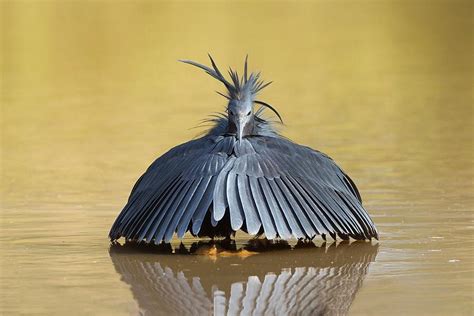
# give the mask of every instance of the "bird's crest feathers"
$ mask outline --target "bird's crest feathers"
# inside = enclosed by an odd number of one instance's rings
[[[212,68],[190,60],[178,60],[181,62],[189,64],[204,70],[208,74],[222,83],[223,83],[227,90],[227,95],[216,91],[220,95],[229,100],[251,100],[252,103],[255,103],[267,108],[274,112],[282,123],[282,118],[276,109],[269,104],[255,99],[256,95],[263,89],[271,84],[273,82],[265,82],[260,79],[260,73],[255,73],[253,72],[248,75],[248,55],[246,56],[244,64],[243,76],[240,78],[238,72],[230,68],[228,72],[231,80],[229,81],[225,78],[217,66],[210,54],[208,54],[212,67]]]

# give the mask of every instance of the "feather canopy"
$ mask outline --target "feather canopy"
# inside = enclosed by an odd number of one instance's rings
[[[157,244],[170,241],[175,233],[181,239],[187,231],[197,236],[230,236],[240,229],[254,236],[264,234],[267,239],[313,238],[320,234],[322,238],[361,239],[378,238],[378,232],[372,220],[362,204],[362,199],[354,182],[333,160],[323,153],[295,143],[278,134],[267,121],[260,117],[262,107],[255,112],[255,127],[245,138],[239,139],[228,131],[229,118],[223,114],[215,116],[212,120],[215,125],[206,135],[175,147],[157,159],[139,179],[132,190],[128,202],[112,226],[109,235],[112,241],[124,236],[128,240]],[[253,99],[258,92],[268,85],[259,79],[259,74],[248,74],[246,58],[243,77],[239,77],[236,71],[230,70],[231,82],[226,80],[210,56],[212,68],[190,61],[182,61],[203,69],[225,85],[228,91],[228,99],[251,98],[252,102],[271,109],[279,116],[278,112],[268,104]]]

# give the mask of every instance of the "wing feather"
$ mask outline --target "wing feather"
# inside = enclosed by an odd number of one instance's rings
[[[249,177],[249,181],[252,195],[254,201],[263,227],[266,238],[271,239],[276,238],[277,233],[274,222],[267,205],[264,201],[264,198],[260,186],[256,177]]]
[[[292,182],[297,192],[296,195],[302,201],[304,200],[305,203],[302,202],[302,205],[307,214],[317,231],[321,234],[329,234],[331,225],[329,223],[321,212],[320,208],[313,202],[306,192],[293,177],[288,177],[288,180]]]
[[[150,218],[154,218],[156,215],[156,208],[167,199],[172,194],[172,190],[174,190],[181,179],[177,178],[172,180],[169,185],[162,191],[162,193],[155,198],[148,198],[151,202],[147,208],[143,207],[143,214],[139,219],[135,219],[136,224],[132,227],[132,235],[131,233],[132,238],[137,238],[138,236],[142,236],[139,240],[143,239],[143,236],[147,233],[145,227],[148,227],[151,223]]]
[[[186,181],[182,189],[173,202],[169,206],[168,208],[163,210],[164,216],[161,221],[154,235],[155,244],[159,244],[164,239],[166,232],[167,234],[167,229],[173,216],[178,209],[183,207],[183,203],[186,199],[185,198],[189,191],[192,190],[192,186],[193,182],[191,181]]]
[[[217,176],[213,176],[210,181],[209,185],[208,185],[204,194],[192,218],[192,232],[195,236],[198,234],[201,228],[202,223],[207,212],[208,212],[212,202],[215,185],[217,180]]]
[[[263,196],[268,206],[270,213],[274,220],[275,225],[277,229],[279,236],[284,239],[287,239],[291,237],[291,231],[287,223],[282,214],[282,212],[271,190],[266,178],[258,178],[258,181],[263,192]]]
[[[239,199],[238,193],[239,189],[237,183],[237,176],[235,172],[229,172],[227,177],[226,190],[229,207],[230,220],[232,229],[235,231],[239,230],[243,224],[244,218],[243,211],[241,203]]]
[[[309,198],[321,208],[328,219],[336,225],[338,234],[344,239],[344,235],[348,235],[356,239],[364,239],[364,229],[359,224],[347,207],[342,207],[335,199],[337,195],[331,188],[322,187],[318,184],[314,184],[307,186],[302,186],[298,184],[302,191],[306,191]],[[306,187],[306,190],[303,188]]]
[[[335,209],[340,211],[336,214],[339,214],[343,221],[348,227],[349,230],[353,235],[362,234],[366,231],[364,228],[351,211],[353,209],[345,204],[337,193],[337,191],[329,188],[322,188],[321,190],[326,193],[325,194],[326,199],[331,201],[331,202],[336,204]]]
[[[291,230],[292,235],[296,238],[300,238],[311,237],[316,234],[314,230],[309,223],[307,219],[304,215],[299,219],[292,210],[292,208],[288,205],[287,200],[282,193],[275,181],[275,179],[268,179],[268,182],[282,213],[286,219],[287,222]],[[304,231],[303,227],[307,227],[308,231]]]
[[[161,203],[158,208],[154,210],[154,214],[155,214],[153,218],[150,222],[150,228],[146,230],[146,241],[150,243],[153,239],[164,217],[167,213],[166,212],[176,201],[185,187],[187,182],[181,180],[178,185],[174,189],[172,193],[171,191],[168,195],[169,198]],[[156,244],[160,241],[155,240]]]
[[[300,222],[308,237],[312,238],[316,234],[324,233],[326,230],[319,222],[313,223],[312,220],[311,215],[307,213],[305,207],[307,206],[297,202],[298,197],[294,195],[282,180],[281,178],[276,178],[275,182],[279,189],[282,193],[288,202],[289,208],[294,212],[295,216]]]
[[[242,204],[243,209],[245,216],[246,227],[249,234],[254,235],[258,233],[261,227],[261,223],[256,206],[251,194],[251,190],[249,180],[247,176],[238,174],[237,179],[239,190],[239,197]]]
[[[147,203],[141,205],[131,214],[134,216],[129,219],[134,224],[129,227],[133,232],[140,227],[141,227],[143,223],[147,221],[148,217],[152,214],[154,209],[159,202],[167,195],[170,189],[176,181],[180,180],[180,177],[174,178],[168,177],[168,179],[162,183],[159,189],[154,190],[150,188],[145,190],[145,196],[141,198],[142,201]]]
[[[208,189],[210,181],[211,183],[212,176],[207,176],[202,179],[192,199],[185,210],[184,215],[180,218],[177,230],[178,238],[182,238],[184,235],[194,214],[199,208],[199,206]]]
[[[224,217],[225,211],[229,207],[226,188],[227,186],[227,176],[233,165],[235,160],[235,156],[229,159],[217,178],[216,187],[214,191],[213,202],[213,217],[215,221],[219,221]]]
[[[371,232],[368,234],[366,233],[367,238],[372,238],[370,237],[378,238],[378,232],[375,226],[369,216],[358,201],[354,201],[354,197],[347,194],[343,192],[336,192],[341,198],[342,200],[352,212],[362,226],[364,226],[367,232]]]
[[[294,179],[290,179],[294,184],[301,192],[305,191],[305,192],[309,197],[309,199],[315,202],[323,212],[326,217],[333,225],[335,231],[339,234],[344,234],[344,232],[349,232],[355,234],[350,225],[350,220],[345,210],[340,208],[338,204],[335,202],[331,196],[331,190],[325,187],[321,187],[319,184],[314,184],[310,186],[302,185],[295,180]]]
[[[129,209],[139,203],[140,203],[141,199],[140,199],[143,194],[140,192],[141,193],[134,194],[133,197],[130,197],[127,204],[114,222],[113,226],[111,228],[109,235],[110,236],[112,240],[118,239],[121,235],[121,232],[124,225],[124,220],[126,216],[129,212]]]
[[[196,178],[192,183],[188,191],[183,199],[182,203],[176,211],[172,214],[168,214],[169,218],[171,215],[171,220],[168,225],[164,237],[164,241],[166,242],[170,241],[174,233],[177,229],[178,224],[181,218],[185,212],[189,212],[194,211],[190,208],[190,204],[193,198],[197,198],[196,193],[199,189],[205,178]]]

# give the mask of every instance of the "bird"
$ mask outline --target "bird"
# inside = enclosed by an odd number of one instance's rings
[[[259,99],[259,93],[272,83],[263,81],[259,72],[248,72],[248,54],[245,59],[242,76],[233,68],[228,69],[229,80],[222,73],[209,53],[210,67],[190,60],[178,60],[184,63],[197,67],[224,85],[226,93],[216,92],[227,99],[225,111],[208,118],[213,125],[204,135],[174,147],[153,162],[134,185],[127,202],[110,229],[109,238],[113,243],[122,237],[128,242],[155,244],[168,243],[176,235],[181,240],[188,231],[195,237],[232,238],[239,229],[251,236],[282,240],[297,239],[311,240],[318,236],[322,238],[366,240],[378,239],[378,232],[373,221],[363,206],[359,190],[349,176],[326,154],[303,145],[298,144],[279,133],[279,125],[284,124],[281,115],[272,105]],[[274,113],[278,121],[268,119],[264,114],[265,109]]]

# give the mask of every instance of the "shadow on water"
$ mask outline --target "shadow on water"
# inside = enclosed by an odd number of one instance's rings
[[[228,254],[235,253],[235,243],[193,243],[189,249],[182,245],[173,252],[170,245],[155,247],[139,247],[127,244],[123,245],[115,244],[110,247],[110,255],[115,269],[121,275],[121,280],[130,286],[132,293],[139,306],[140,314],[151,315],[186,315],[191,314],[202,315],[213,314],[217,315],[256,314],[274,315],[279,314],[318,315],[346,314],[363,282],[371,262],[375,260],[379,245],[366,242],[343,243],[317,246],[312,243],[299,243],[292,247],[285,243],[272,243],[268,245],[253,241],[244,246],[245,256],[233,256]],[[195,254],[210,254],[212,249],[218,249],[216,256]]]

